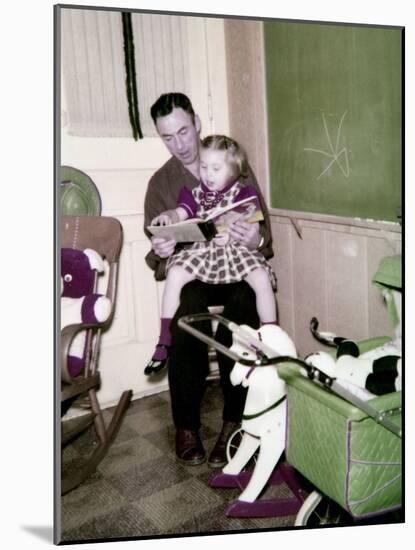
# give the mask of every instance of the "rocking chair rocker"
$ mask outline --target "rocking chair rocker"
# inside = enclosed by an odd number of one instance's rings
[[[61,450],[81,435],[89,427],[94,424],[98,442],[93,451],[82,466],[61,479],[61,493],[65,494],[79,485],[96,470],[98,465],[104,457],[118,432],[132,396],[132,391],[128,390],[123,392],[115,409],[111,421],[106,425],[97,395],[101,380],[98,368],[98,359],[102,330],[110,325],[113,317],[117,285],[118,262],[122,244],[122,227],[116,218],[91,216],[62,216],[60,229],[62,262],[66,252],[66,262],[76,255],[78,250],[81,255],[85,249],[95,252],[97,258],[108,263],[109,268],[106,277],[106,289],[102,298],[108,306],[104,320],[95,319],[93,315],[85,319],[85,309],[82,310],[82,320],[68,324],[61,329]],[[69,274],[61,273],[65,279],[62,299],[84,300],[86,286],[88,295],[97,298],[98,273],[99,269],[93,267],[84,279],[81,297],[75,288],[68,292],[65,286],[73,277]],[[62,416],[75,404],[91,411],[87,414],[83,414],[67,422],[76,425],[65,431]],[[81,348],[81,357],[73,357],[73,347],[75,338],[83,338]]]

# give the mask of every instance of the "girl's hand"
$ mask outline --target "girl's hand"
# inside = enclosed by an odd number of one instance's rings
[[[223,232],[225,233],[221,233],[214,237],[214,242],[219,246],[224,246],[229,242],[230,238],[228,232]]]
[[[259,223],[250,223],[244,222],[239,220],[234,222],[230,225],[228,230],[231,238],[245,246],[250,250],[254,250],[258,247],[261,240],[259,229]]]

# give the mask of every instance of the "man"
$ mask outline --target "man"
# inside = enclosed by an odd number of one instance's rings
[[[207,346],[177,326],[177,320],[182,316],[206,311],[210,305],[224,305],[223,316],[237,323],[258,327],[259,321],[255,304],[255,294],[245,281],[231,284],[213,285],[194,280],[182,289],[180,306],[171,324],[172,342],[169,355],[168,371],[173,419],[176,429],[176,456],[184,463],[194,465],[204,462],[207,456],[199,435],[200,423],[200,408],[206,385],[206,377],[209,371]],[[159,135],[172,156],[150,179],[145,199],[145,211],[144,228],[147,236],[151,238],[152,250],[146,255],[146,262],[155,273],[156,280],[164,280],[167,257],[172,255],[176,247],[176,241],[151,237],[146,228],[154,217],[166,210],[175,208],[180,188],[185,185],[191,190],[199,184],[199,151],[201,124],[199,117],[195,113],[188,97],[180,93],[168,93],[161,96],[151,108],[151,114]],[[220,468],[226,464],[226,444],[229,437],[239,426],[245,402],[246,388],[232,386],[229,377],[234,362],[222,354],[218,354],[219,369],[224,400],[223,425],[217,441],[208,458],[208,463],[211,467]],[[251,249],[259,249],[267,259],[273,256],[269,215],[254,175],[249,167],[249,174],[242,184],[253,185],[258,189],[265,220],[262,224],[250,224],[240,221],[235,222],[230,229],[230,236]],[[220,324],[215,338],[229,348],[232,343],[232,334]],[[197,327],[204,332],[210,332],[209,323],[202,323]]]

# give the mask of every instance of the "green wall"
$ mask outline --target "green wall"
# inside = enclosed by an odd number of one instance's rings
[[[271,194],[271,207],[311,212],[372,219],[397,221],[397,209],[401,206],[402,148],[402,52],[403,30],[395,27],[384,28],[281,22],[264,22],[265,41]]]

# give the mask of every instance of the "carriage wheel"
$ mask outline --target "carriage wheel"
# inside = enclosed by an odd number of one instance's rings
[[[306,499],[300,509],[296,517],[295,526],[306,526],[308,527],[326,525],[343,525],[350,524],[350,518],[346,512],[336,503],[315,490]]]
[[[232,434],[228,440],[226,448],[226,455],[228,463],[232,459],[236,452],[239,446],[243,436],[244,431],[241,427]],[[257,449],[252,457],[247,464],[245,468],[246,469],[256,464],[258,455],[259,453],[259,449]]]
[[[243,435],[243,431],[241,427],[239,429],[232,433],[228,440],[226,448],[226,454],[227,460],[228,462],[232,459],[236,452],[238,448]]]

